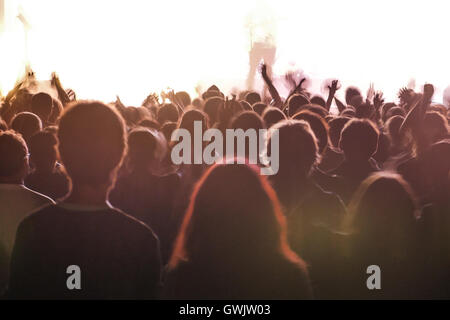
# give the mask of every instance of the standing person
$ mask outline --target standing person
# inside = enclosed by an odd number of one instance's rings
[[[113,183],[126,148],[125,127],[122,118],[111,108],[99,102],[79,102],[66,109],[59,122],[58,136],[61,159],[72,181],[72,188],[69,194],[62,202],[45,207],[24,219],[18,229],[12,257],[9,287],[9,297],[14,298],[48,299],[55,298],[65,299],[78,298],[88,299],[125,298],[152,298],[156,296],[160,280],[160,264],[159,241],[148,226],[111,206],[108,201],[108,193]],[[78,279],[70,285],[69,273],[73,268],[78,269]]]
[[[20,222],[29,214],[33,211],[46,205],[54,203],[50,198],[29,189],[24,186],[24,179],[27,174],[29,166],[28,161],[28,151],[27,146],[21,135],[11,131],[0,132],[0,238],[0,251],[2,251],[4,258],[0,260],[0,269],[5,270],[0,277],[0,292],[6,286],[8,274],[10,256],[13,249],[15,235]]]
[[[222,164],[215,165],[207,171],[195,188],[190,204],[183,221],[168,268],[168,273],[165,285],[165,297],[175,299],[305,299],[311,297],[308,277],[305,264],[289,247],[287,242],[285,221],[275,193],[264,178],[260,177],[257,170],[245,165]]]

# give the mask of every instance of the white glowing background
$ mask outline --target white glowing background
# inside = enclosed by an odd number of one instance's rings
[[[185,89],[194,95],[197,84],[205,89],[214,82],[224,90],[229,90],[234,86],[244,86],[248,68],[249,33],[245,26],[249,19],[270,18],[274,23],[265,26],[274,34],[278,49],[275,72],[282,73],[291,68],[300,68],[313,78],[340,78],[345,86],[351,84],[357,85],[365,91],[371,81],[377,89],[383,89],[387,98],[393,98],[398,88],[407,85],[411,78],[416,79],[417,88],[426,81],[437,85],[436,101],[442,101],[442,91],[450,82],[450,68],[449,13],[447,1],[375,0],[366,1],[352,0],[337,1],[329,0],[301,1],[274,0],[258,1],[229,0],[225,1],[211,0],[158,0],[152,1],[130,0],[125,1],[99,0],[6,0],[7,15],[5,32],[0,35],[0,87],[4,93],[12,87],[17,76],[22,71],[25,58],[23,27],[16,16],[21,7],[32,27],[28,35],[28,56],[32,67],[40,78],[47,79],[52,71],[57,71],[64,86],[73,88],[81,98],[95,98],[111,102],[118,93],[126,104],[138,105],[150,91],[157,91],[170,86],[176,90]]]

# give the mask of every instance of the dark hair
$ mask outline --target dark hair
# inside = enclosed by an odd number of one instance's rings
[[[319,153],[323,152],[328,144],[328,125],[324,119],[318,115],[310,111],[304,110],[294,115],[293,119],[298,120],[303,120],[308,122],[313,132],[318,141]]]
[[[178,124],[175,122],[167,122],[163,124],[160,130],[163,134],[167,141],[170,143],[172,134],[175,129],[177,129]]]
[[[217,122],[218,120],[218,116],[219,108],[223,105],[224,101],[223,98],[219,97],[212,97],[208,99],[207,99],[204,105],[204,112],[208,115],[211,126]]]
[[[316,104],[322,106],[322,107],[326,107],[326,102],[322,97],[318,96],[313,96],[310,100],[312,104]]]
[[[274,191],[266,180],[254,168],[247,165],[217,164],[209,169],[197,184],[192,194],[189,206],[185,215],[175,243],[173,254],[169,262],[169,268],[174,269],[181,261],[208,262],[216,263],[222,261],[241,259],[252,260],[262,252],[266,256],[282,254],[287,260],[295,263],[306,271],[305,264],[289,247],[287,240],[285,216],[283,216],[279,202]]]
[[[300,111],[301,107],[305,105],[310,104],[310,102],[308,98],[301,94],[294,94],[287,100],[289,111],[289,116],[293,116],[295,114]]]
[[[258,93],[254,92],[248,92],[245,96],[245,101],[247,101],[250,105],[254,105],[256,103],[261,102],[261,97]]]
[[[39,117],[33,113],[29,112],[21,112],[14,116],[11,122],[10,128],[19,133],[23,136],[23,137],[26,142],[32,135],[36,133],[42,129],[42,123]]]
[[[234,129],[242,129],[245,131],[249,129],[253,129],[258,130],[263,129],[265,126],[263,121],[261,117],[256,113],[252,111],[244,111],[235,116],[231,121],[231,128]]]
[[[140,169],[144,168],[150,164],[154,159],[158,158],[158,152],[161,152],[167,143],[162,135],[154,131],[144,128],[139,128],[131,131],[128,136],[128,149],[127,153],[128,163],[132,168],[136,169],[136,168]]]
[[[365,119],[351,119],[344,127],[341,134],[339,145],[346,158],[364,160],[368,159],[376,153],[378,145],[379,131],[373,123],[372,121]]]
[[[265,123],[267,128],[271,128],[270,127],[278,122],[286,119],[286,115],[279,109],[274,107],[269,107],[264,110],[262,117]]]
[[[158,111],[157,116],[157,120],[162,126],[166,121],[176,122],[178,121],[179,115],[178,110],[176,106],[170,103],[162,105]]]
[[[115,110],[100,102],[80,101],[66,108],[59,122],[58,138],[59,140],[59,151],[61,158],[70,177],[74,183],[80,184],[95,185],[107,183],[113,184],[117,167],[120,165],[126,148],[125,131],[125,127],[123,119]]]
[[[24,140],[21,135],[11,130],[0,132],[0,177],[10,177],[15,175],[19,173],[23,169],[24,161],[28,154],[27,146]]]
[[[329,134],[330,140],[332,144],[335,148],[339,146],[339,142],[342,130],[347,122],[351,120],[351,118],[347,117],[339,116],[333,119],[332,119],[328,122],[329,128]]]
[[[41,92],[34,95],[33,96],[31,100],[31,111],[38,116],[39,116],[43,123],[47,123],[52,112],[53,106],[53,100],[51,96],[46,93],[42,92]]]
[[[183,91],[180,91],[176,93],[175,96],[183,105],[185,107],[189,106],[191,104],[191,100],[190,96],[187,92]]]
[[[261,116],[264,111],[267,107],[266,103],[258,102],[252,105],[253,112],[254,111],[259,115]]]
[[[57,157],[57,153],[56,148],[58,142],[56,135],[50,132],[42,131],[37,133],[30,138],[29,143],[30,159],[32,164],[38,169],[51,169],[54,165],[56,161]]]
[[[347,105],[351,105],[352,99],[356,96],[362,96],[360,91],[358,88],[351,86],[347,88],[345,92],[345,100],[347,104]]]

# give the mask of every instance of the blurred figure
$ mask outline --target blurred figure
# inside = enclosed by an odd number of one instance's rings
[[[202,178],[195,190],[181,227],[169,266],[164,297],[174,299],[306,299],[311,297],[305,263],[289,247],[286,236],[285,221],[275,194],[269,185],[256,171],[245,165],[225,165],[214,165]]]

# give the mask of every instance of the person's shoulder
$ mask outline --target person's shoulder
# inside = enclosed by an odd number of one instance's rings
[[[42,205],[43,206],[47,204],[55,204],[55,203],[51,198],[47,196],[30,189],[24,186],[24,189],[31,198],[38,203],[41,203]]]
[[[38,225],[46,221],[50,221],[55,214],[58,214],[58,206],[53,202],[51,203],[45,203],[41,206],[32,211],[21,221],[20,225],[20,229],[25,229],[29,227],[33,229]]]
[[[143,238],[147,238],[157,242],[158,238],[151,228],[148,225],[132,216],[115,207],[108,208],[109,214],[110,219],[118,226],[128,232],[128,231],[134,235],[134,237]]]

